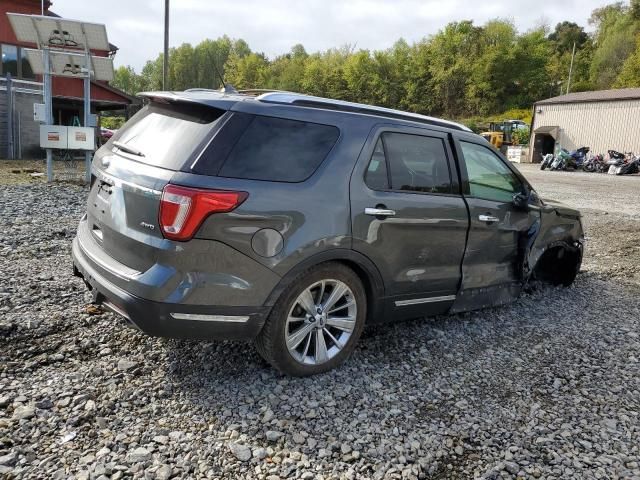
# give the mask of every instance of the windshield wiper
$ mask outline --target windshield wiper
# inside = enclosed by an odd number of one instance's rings
[[[113,145],[119,149],[131,154],[142,157],[146,157],[145,156],[141,151],[127,145],[123,143],[118,141],[113,141]]]

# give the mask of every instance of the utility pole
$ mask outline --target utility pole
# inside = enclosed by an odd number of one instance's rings
[[[164,27],[164,41],[163,64],[163,69],[162,86],[163,90],[168,90],[168,78],[169,56],[169,0],[165,0]]]
[[[43,52],[44,71],[43,80],[43,92],[45,107],[46,120],[45,125],[53,125],[52,91],[51,59],[49,45],[42,46]],[[53,156],[51,148],[47,148],[46,151],[47,177],[47,182],[50,183],[53,181]]]
[[[91,53],[89,48],[85,46],[85,63],[87,71],[83,80],[83,88],[84,106],[83,111],[84,115],[83,122],[83,126],[87,128],[91,127],[90,123],[91,117],[91,89],[90,85],[91,81],[91,74],[92,66]],[[88,185],[91,180],[91,170],[92,154],[89,150],[85,150],[85,181]],[[95,136],[95,132],[91,134]]]
[[[569,74],[567,87],[566,94],[569,94],[572,76],[573,67],[576,49],[576,42],[574,42],[573,46],[573,50],[571,60]]]

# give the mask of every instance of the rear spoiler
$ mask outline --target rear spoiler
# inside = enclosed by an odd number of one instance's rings
[[[195,90],[180,92],[162,91],[142,92],[136,95],[144,100],[157,103],[170,104],[195,104],[214,108],[222,110],[229,110],[239,101],[244,100],[249,97],[243,95],[222,93],[214,90],[198,89],[193,89]]]

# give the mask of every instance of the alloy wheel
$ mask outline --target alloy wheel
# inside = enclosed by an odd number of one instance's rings
[[[301,364],[318,365],[325,363],[335,356],[344,348],[355,329],[357,316],[357,305],[353,292],[344,282],[333,279],[326,279],[317,282],[303,290],[294,302],[288,314],[285,329],[285,337],[287,348],[292,357]]]

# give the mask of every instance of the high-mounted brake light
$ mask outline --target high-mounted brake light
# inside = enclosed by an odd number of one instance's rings
[[[163,190],[160,206],[159,223],[163,236],[171,240],[186,241],[191,239],[208,216],[215,213],[224,213],[232,211],[245,201],[249,194],[245,192],[199,189],[167,184]]]

